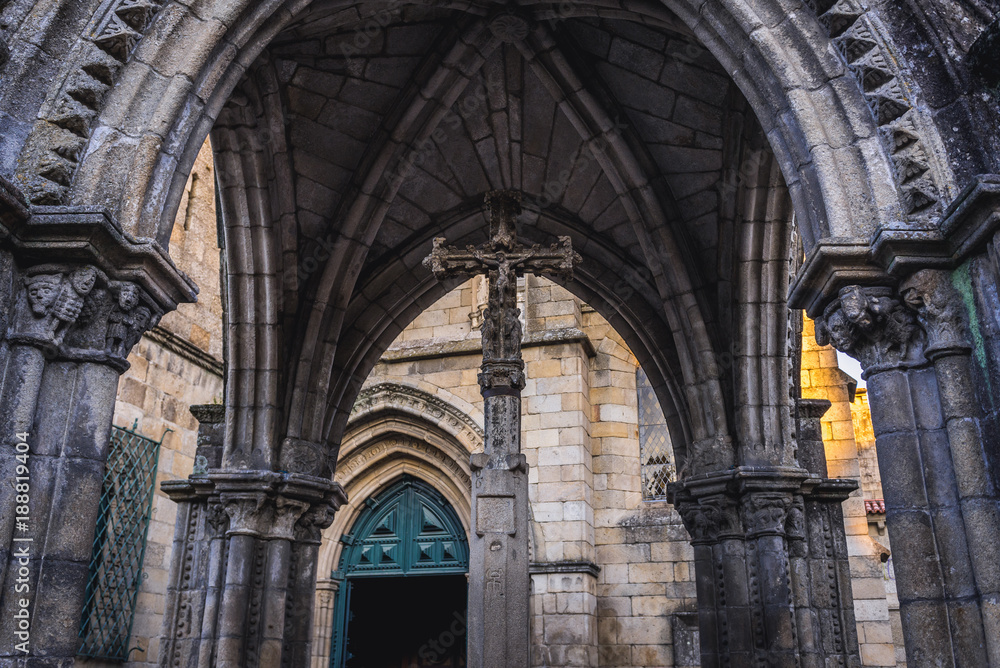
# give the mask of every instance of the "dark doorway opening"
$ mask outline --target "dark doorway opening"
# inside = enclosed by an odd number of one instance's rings
[[[350,611],[347,626],[347,668],[457,668],[466,666],[466,640],[467,580],[465,575],[442,575],[438,576],[357,578],[350,581]]]

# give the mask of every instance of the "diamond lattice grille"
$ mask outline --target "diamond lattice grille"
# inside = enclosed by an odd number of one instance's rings
[[[136,433],[134,424],[132,430],[113,426],[102,491],[80,632],[82,643],[79,652],[81,656],[121,661],[128,660],[130,638],[138,590],[142,579],[142,567],[151,512],[160,443]]]
[[[640,366],[636,373],[641,470],[643,489],[643,499],[649,501],[666,499],[667,483],[674,479],[675,467],[673,462],[671,443],[667,423],[657,397],[645,373]]]

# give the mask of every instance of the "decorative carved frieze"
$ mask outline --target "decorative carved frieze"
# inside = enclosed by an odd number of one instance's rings
[[[898,64],[903,61],[898,57],[887,33],[875,17],[871,15],[859,0],[807,0],[807,4],[813,9],[856,80],[871,110],[884,146],[894,165],[896,180],[903,197],[904,214],[932,213],[942,198],[943,185],[933,162],[924,129],[925,121],[919,114],[914,96],[914,86]]]
[[[921,363],[923,344],[923,333],[911,311],[896,298],[890,288],[849,286],[840,290],[839,297],[827,306],[822,317],[816,319],[816,340],[821,345],[832,345],[838,350],[858,359],[867,373],[914,364]]]

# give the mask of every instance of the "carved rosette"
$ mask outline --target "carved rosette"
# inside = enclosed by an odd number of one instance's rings
[[[154,326],[162,315],[148,295],[134,283],[110,280],[104,272],[90,264],[43,264],[29,268],[23,273],[12,326],[8,339],[12,343],[34,346],[44,351],[47,356],[62,359],[107,363],[122,372],[128,369],[127,356],[146,330]]]
[[[945,270],[925,269],[914,274],[900,284],[900,292],[906,305],[915,311],[920,322],[926,331],[928,339],[926,354],[931,359],[946,353],[965,353],[971,350],[968,340],[965,309],[960,295],[951,280],[951,272]]]
[[[924,335],[912,311],[894,296],[891,288],[849,286],[840,290],[838,298],[828,305],[823,315],[816,320],[816,340],[821,345],[832,345],[838,350],[858,359],[867,374],[921,363]]]

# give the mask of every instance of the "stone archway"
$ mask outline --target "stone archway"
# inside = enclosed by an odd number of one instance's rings
[[[985,249],[995,231],[996,180],[976,175],[998,166],[968,126],[988,115],[967,63],[947,54],[942,65],[912,68],[904,51],[922,41],[884,19],[908,10],[933,28],[924,10],[862,9],[849,0],[637,3],[621,10],[580,4],[571,15],[544,3],[508,15],[489,5],[407,6],[395,17],[381,7],[334,2],[232,0],[195,8],[184,2],[32,3],[4,2],[3,66],[18,82],[0,94],[4,299],[3,395],[9,434],[35,433],[46,492],[40,516],[49,517],[66,474],[78,485],[85,516],[92,515],[115,381],[133,341],[163,312],[194,296],[193,286],[172,267],[163,248],[188,170],[207,133],[215,140],[227,268],[227,422],[212,475],[177,489],[178,499],[201,504],[190,525],[230,549],[221,608],[230,612],[253,600],[285,633],[222,615],[217,665],[296,660],[308,645],[278,599],[309,599],[316,534],[344,497],[329,480],[363,379],[395,334],[442,291],[418,265],[433,235],[443,232],[462,243],[480,241],[482,221],[473,204],[487,186],[519,187],[539,202],[528,218],[532,242],[569,233],[589,268],[567,287],[607,316],[647,368],[659,397],[677,413],[678,451],[693,477],[678,492],[704,554],[706,619],[725,611],[710,563],[721,552],[761,549],[776,556],[782,574],[799,555],[807,473],[797,466],[805,415],[795,403],[795,350],[786,309],[787,282],[795,271],[791,303],[821,317],[818,330],[879,376],[872,407],[886,407],[878,441],[889,458],[905,440],[912,460],[951,462],[947,480],[930,482],[921,472],[889,502],[888,522],[902,535],[910,522],[964,527],[961,541],[924,531],[911,547],[946,564],[924,587],[901,590],[931,629],[949,629],[943,638],[914,625],[910,636],[933,638],[914,658],[952,646],[997,663],[995,548],[977,537],[977,527],[998,527],[996,457],[983,449],[982,411],[996,372],[1000,335],[967,335],[966,324],[997,321],[989,287],[1000,269]],[[57,514],[39,530],[59,556],[32,561],[35,574],[58,561],[69,601],[52,609],[53,628],[69,629],[86,549]],[[966,24],[938,41],[968,49],[996,15],[978,2],[949,0]],[[794,651],[786,625],[791,593],[779,588],[777,609],[755,600],[738,613],[774,622],[783,657]],[[354,43],[371,25],[379,34],[423,26],[400,54]],[[39,654],[67,661],[75,640],[69,632],[40,640]],[[935,399],[936,427],[905,407],[918,389]],[[974,621],[958,631],[941,622],[958,605]],[[952,87],[927,99],[921,90],[944,70]],[[709,657],[729,653],[730,639],[705,636]],[[276,579],[262,584],[240,576],[266,563]],[[752,638],[750,654],[768,656],[768,632]],[[427,163],[430,157],[471,167],[451,174]],[[778,496],[756,493],[776,476],[786,485]],[[480,89],[483,118],[463,112]],[[946,573],[974,572],[973,580],[953,587]],[[941,498],[920,499],[921,490],[939,483]],[[437,130],[454,121],[462,130],[441,139]],[[510,119],[540,121],[531,132]],[[195,654],[210,645],[185,637]]]

